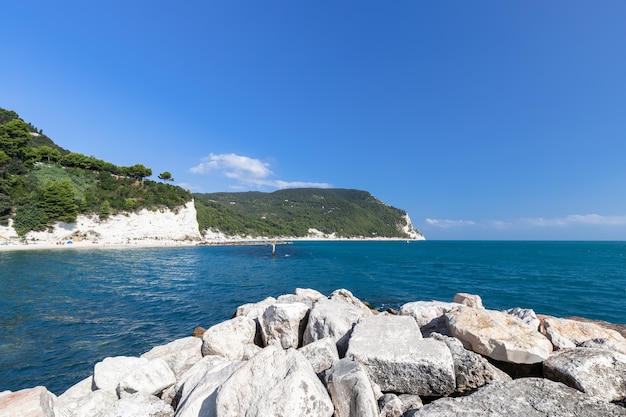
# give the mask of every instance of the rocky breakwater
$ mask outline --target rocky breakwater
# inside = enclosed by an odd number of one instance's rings
[[[375,312],[346,290],[338,290],[327,296],[311,289],[297,289],[295,293],[240,306],[230,319],[182,339],[154,348],[139,357],[108,357],[94,366],[94,374],[57,397],[42,387],[0,394],[0,416],[97,417],[286,416],[338,417],[497,416],[518,417],[549,416],[626,416],[626,339],[616,331],[595,324],[536,315],[532,310],[516,308],[505,311],[486,310],[477,295],[457,294],[453,302],[419,301],[405,304],[398,312]]]

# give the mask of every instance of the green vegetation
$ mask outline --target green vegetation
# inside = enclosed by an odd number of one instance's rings
[[[309,228],[314,228],[328,235],[335,233],[339,237],[364,237],[368,238],[385,237],[393,237],[404,238],[409,237],[400,229],[406,225],[405,211],[384,204],[365,191],[345,189],[287,189],[269,193],[254,192],[228,193],[194,194],[200,229],[218,230],[226,234],[255,237],[260,236],[279,236],[302,237],[309,235]]]
[[[179,187],[145,179],[152,175],[152,170],[139,163],[128,167],[114,165],[109,162],[63,149],[31,124],[24,121],[13,111],[0,109],[0,224],[7,225],[10,217],[18,234],[23,235],[32,230],[41,230],[58,221],[73,222],[78,214],[97,214],[103,219],[119,212],[129,212],[145,208],[152,209],[165,207],[173,209],[191,200],[191,194]],[[163,180],[171,180],[171,174],[165,171]]]

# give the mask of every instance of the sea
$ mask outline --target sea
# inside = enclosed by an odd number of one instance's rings
[[[539,313],[561,317],[578,316],[626,324],[626,242],[538,241],[428,241],[295,241],[291,244],[277,245],[272,257],[272,245],[242,246],[95,249],[66,248],[43,250],[0,252],[0,392],[43,385],[57,395],[92,374],[94,365],[105,357],[122,355],[137,356],[156,346],[190,335],[197,326],[207,328],[230,317],[239,305],[294,292],[295,288],[313,288],[327,295],[339,288],[348,289],[357,297],[378,309],[397,308],[408,302],[422,300],[451,301],[457,292],[480,294],[486,308],[500,310],[516,307],[530,308]]]

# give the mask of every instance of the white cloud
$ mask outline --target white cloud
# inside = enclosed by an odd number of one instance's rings
[[[428,225],[441,228],[446,228],[463,227],[474,226],[476,222],[469,220],[460,220],[440,219],[436,219],[426,218],[425,221]]]
[[[626,215],[616,216],[605,216],[594,214],[588,214],[584,215],[568,215],[563,217],[545,218],[541,217],[531,218],[523,218],[508,220],[488,220],[484,221],[462,220],[436,219],[426,218],[425,222],[430,226],[441,228],[458,228],[472,226],[484,226],[500,230],[522,229],[535,228],[565,228],[584,225],[607,226],[626,226]]]
[[[269,168],[269,164],[253,158],[232,153],[228,154],[215,154],[211,153],[208,157],[202,159],[202,162],[198,165],[189,169],[189,172],[197,174],[208,174],[216,172],[230,179],[236,180],[238,184],[233,184],[231,188],[241,189],[252,186],[257,187],[265,186],[279,189],[290,188],[329,188],[332,186],[327,183],[296,181],[288,181],[272,179],[273,173]]]

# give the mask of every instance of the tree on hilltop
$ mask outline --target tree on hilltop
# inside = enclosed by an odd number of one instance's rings
[[[166,171],[158,175],[158,178],[164,181],[174,181],[174,179],[171,174],[170,172]]]

